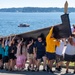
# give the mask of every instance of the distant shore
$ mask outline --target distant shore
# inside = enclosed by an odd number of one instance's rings
[[[22,8],[4,8],[0,9],[0,12],[64,12],[64,8],[52,7],[47,8],[37,7],[24,7]],[[68,12],[75,12],[75,8],[71,7],[69,9],[68,7]]]

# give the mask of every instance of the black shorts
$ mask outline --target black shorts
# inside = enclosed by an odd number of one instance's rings
[[[46,55],[47,59],[51,60],[56,59],[56,54],[55,53],[51,53],[47,52]]]
[[[39,52],[41,51],[37,52],[37,56],[36,59],[42,59],[42,57],[46,56],[46,53],[44,52]]]
[[[2,54],[0,54],[0,61],[2,58]]]
[[[12,60],[16,59],[16,55],[15,57],[14,53],[10,53],[9,55],[9,59],[14,59]]]
[[[4,56],[3,58],[3,62],[6,63],[8,63],[9,59],[9,57],[8,56]]]
[[[63,56],[61,55],[56,54],[56,63],[63,61]]]
[[[71,55],[65,54],[64,56],[64,60],[67,61],[71,62],[75,62],[75,55]]]

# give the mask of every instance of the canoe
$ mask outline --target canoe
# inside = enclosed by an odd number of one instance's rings
[[[62,23],[57,25],[53,25],[54,27],[53,34],[54,32],[54,37],[57,38],[67,38],[72,34],[71,29],[69,17],[69,14],[65,14],[61,15],[61,17]],[[37,36],[39,36],[42,32],[45,36],[46,37],[51,27],[52,26],[48,27],[36,30],[24,33],[16,35],[24,38],[30,37],[37,38]]]

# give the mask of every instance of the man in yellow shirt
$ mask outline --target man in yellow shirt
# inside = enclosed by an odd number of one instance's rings
[[[55,54],[56,46],[59,46],[60,44],[60,42],[54,38],[53,29],[55,27],[52,27],[49,32],[47,36],[46,37],[46,54],[48,62],[48,67],[47,65],[48,71],[51,71],[49,72],[53,73],[52,69],[53,63],[55,59],[56,55]]]

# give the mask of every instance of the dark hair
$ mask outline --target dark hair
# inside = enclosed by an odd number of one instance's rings
[[[30,38],[26,38],[26,47],[28,45],[30,41],[34,40],[34,38],[32,37],[28,37]]]
[[[42,38],[43,41],[45,41],[45,37],[43,33],[41,33],[38,37],[38,38]]]
[[[36,38],[42,38],[40,35]]]
[[[54,33],[53,37],[57,39],[58,38],[60,38],[59,33],[59,28],[56,26],[54,26],[53,29],[53,35]]]
[[[1,37],[0,42],[1,43],[2,43],[3,39]]]
[[[72,37],[68,37],[70,38],[68,40],[71,45],[73,44],[73,40]]]
[[[46,39],[45,35],[42,33],[41,33],[40,37],[41,36],[43,41],[47,40]]]
[[[34,39],[31,37],[29,37],[29,41],[32,41]]]

